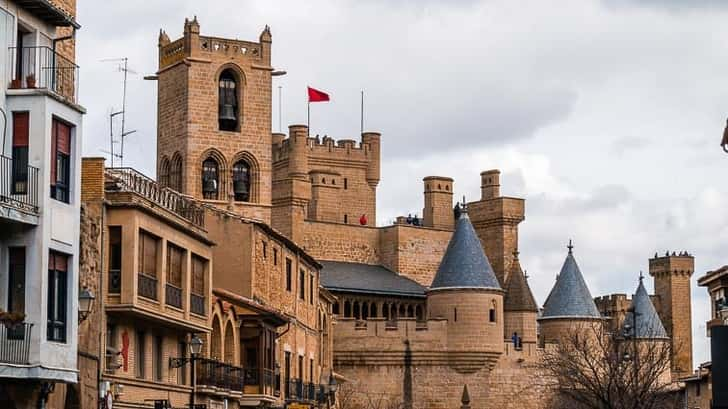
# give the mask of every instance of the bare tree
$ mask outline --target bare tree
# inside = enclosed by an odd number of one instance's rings
[[[674,396],[671,392],[670,365],[672,356],[669,340],[625,339],[621,334],[607,331],[602,322],[572,328],[563,335],[558,344],[546,346],[542,363],[543,370],[557,381],[557,393],[552,403],[552,407],[561,409],[582,408],[605,409],[653,409],[674,407]]]

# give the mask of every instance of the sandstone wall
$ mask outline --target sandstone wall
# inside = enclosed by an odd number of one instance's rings
[[[301,245],[309,254],[318,259],[325,260],[355,262],[369,264],[380,264],[379,233],[377,228],[311,221],[306,221],[304,225],[305,233]]]

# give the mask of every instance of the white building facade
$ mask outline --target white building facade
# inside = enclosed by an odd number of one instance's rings
[[[56,383],[77,383],[78,284],[81,149],[83,108],[78,103],[78,68],[75,64],[74,51],[75,30],[80,27],[71,16],[76,10],[64,10],[62,1],[0,0],[0,148],[0,310],[0,408],[12,401],[16,408],[45,406],[45,400]],[[59,36],[59,31],[72,34]]]

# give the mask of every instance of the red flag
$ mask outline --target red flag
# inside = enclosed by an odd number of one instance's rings
[[[310,87],[308,87],[308,102],[325,102],[330,100],[328,94]]]

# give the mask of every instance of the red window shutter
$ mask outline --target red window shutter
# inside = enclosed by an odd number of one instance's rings
[[[64,254],[53,252],[51,252],[49,256],[49,265],[48,269],[51,270],[66,272],[67,268],[68,256]]]
[[[56,121],[57,125],[57,148],[59,152],[70,156],[70,143],[71,133],[70,126],[61,122]]]
[[[53,119],[51,133],[52,131],[51,140],[50,159],[51,175],[50,180],[51,186],[55,186],[57,179],[56,175],[57,171],[57,144],[58,122]]]
[[[13,147],[27,147],[29,144],[29,112],[13,112]]]

